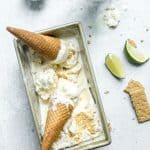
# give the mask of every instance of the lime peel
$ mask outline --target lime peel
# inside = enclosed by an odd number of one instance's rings
[[[133,40],[129,39],[128,39],[125,44],[125,51],[127,55],[126,55],[129,60],[132,60],[130,61],[136,64],[142,64],[148,61],[150,59],[143,54],[143,53],[138,50],[136,44]]]

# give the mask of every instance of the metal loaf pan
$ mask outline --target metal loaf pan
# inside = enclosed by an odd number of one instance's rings
[[[94,138],[71,147],[65,148],[66,149],[71,149],[69,150],[75,149],[79,150],[80,149],[84,150],[88,149],[92,149],[110,144],[111,142],[110,134],[109,130],[104,111],[101,100],[96,81],[88,51],[81,23],[77,22],[73,22],[75,23],[71,23],[55,27],[42,30],[37,32],[38,33],[46,35],[52,35],[58,37],[64,37],[75,36],[77,39],[79,43],[81,57],[84,65],[85,69],[84,69],[87,76],[88,83],[90,84],[90,90],[98,109],[101,122],[103,129],[105,139]],[[26,89],[27,94],[31,108],[36,128],[39,138],[41,142],[42,138],[40,126],[40,118],[39,105],[38,98],[35,92],[34,85],[31,72],[29,59],[28,58],[28,46],[24,44],[21,40],[17,39],[14,39],[14,45],[15,47],[18,60],[22,73],[24,82]]]

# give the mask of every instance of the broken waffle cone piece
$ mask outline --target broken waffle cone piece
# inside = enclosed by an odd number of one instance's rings
[[[46,124],[43,138],[42,145],[42,150],[48,150],[50,149],[52,145],[58,137],[66,122],[71,115],[71,114],[73,107],[70,105],[66,106],[65,104],[58,103],[57,105],[56,103],[56,108],[52,109],[49,110],[47,116]]]
[[[128,93],[130,95],[132,104],[133,104],[133,109],[134,107],[137,117],[137,118],[140,123],[150,120],[150,106],[147,99],[144,87],[143,86],[140,82],[133,80],[131,80],[128,84],[128,85],[124,91]]]
[[[54,60],[56,58],[59,51],[61,47],[61,42],[59,38],[57,38],[50,36],[43,35],[36,33],[28,31],[25,30],[12,27],[7,27],[7,30],[15,36],[20,39],[24,42],[34,50],[43,56],[51,60]]]

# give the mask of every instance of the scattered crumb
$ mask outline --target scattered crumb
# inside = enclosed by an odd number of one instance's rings
[[[105,91],[104,94],[109,94],[109,91]]]
[[[123,34],[120,34],[120,36],[123,36]]]
[[[120,14],[121,14],[119,10],[119,9],[112,5],[111,5],[105,9],[103,13],[103,20],[106,25],[110,28],[116,28],[118,25],[120,21]]]
[[[83,10],[83,8],[80,8],[80,10]]]
[[[110,123],[111,122],[107,123],[108,128],[111,133],[112,129],[112,128]]]
[[[132,120],[135,120],[135,118],[132,118]]]
[[[90,25],[87,27],[90,29],[92,29],[92,26]]]
[[[93,36],[89,35],[90,38]]]
[[[140,40],[141,43],[145,42],[143,41],[145,40]]]
[[[82,129],[86,128],[91,134],[94,134],[96,132],[94,123],[92,118],[91,118],[83,112],[81,112],[75,116],[75,118],[76,122],[81,129]]]
[[[87,43],[90,44],[91,44],[91,41],[88,40]]]

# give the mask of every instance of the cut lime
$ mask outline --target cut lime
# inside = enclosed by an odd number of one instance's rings
[[[147,62],[149,58],[144,55],[144,54],[139,51],[138,50],[136,45],[134,41],[130,39],[128,39],[125,44],[125,50],[127,58],[132,62],[136,64],[142,64],[146,62],[146,60]]]
[[[123,66],[123,65],[120,60],[116,55],[112,54],[108,54],[105,59],[105,63],[107,67],[110,71],[112,74],[118,78],[125,78],[125,70]]]

